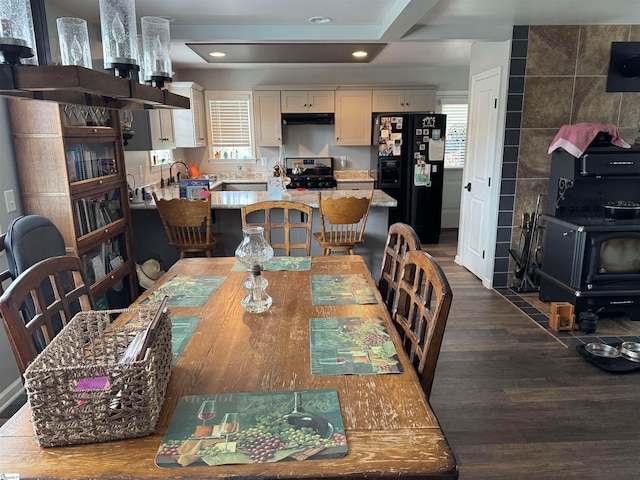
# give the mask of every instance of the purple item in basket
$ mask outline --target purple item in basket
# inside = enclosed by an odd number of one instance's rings
[[[99,390],[109,387],[109,381],[108,377],[104,376],[105,377],[91,377],[83,378],[79,380],[76,386],[76,390],[80,391],[93,390]]]

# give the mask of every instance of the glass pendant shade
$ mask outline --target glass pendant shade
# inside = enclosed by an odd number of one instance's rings
[[[170,82],[172,68],[170,56],[170,35],[169,20],[158,17],[146,16],[141,18],[142,43],[143,51],[145,81],[151,83],[152,85],[162,87],[165,82]]]
[[[57,19],[57,25],[63,65],[73,65],[92,68],[87,23],[84,19],[76,18],[64,17]]]
[[[130,71],[138,71],[137,56],[137,34],[135,4],[134,0],[100,0],[99,4],[100,10],[101,32],[103,47],[105,69],[110,70],[121,76],[130,76]]]
[[[30,64],[37,65],[38,61],[36,51],[36,46],[30,0],[0,0],[0,57],[1,63],[8,63],[13,65],[24,64]]]

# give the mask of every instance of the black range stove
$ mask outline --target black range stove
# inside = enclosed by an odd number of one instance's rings
[[[292,180],[286,188],[291,189],[302,189],[319,190],[334,189],[338,186],[333,174],[334,157],[288,157],[286,160],[286,166],[287,176]]]

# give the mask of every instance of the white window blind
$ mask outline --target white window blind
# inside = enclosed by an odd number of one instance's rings
[[[228,158],[250,158],[252,150],[252,140],[250,104],[250,94],[217,94],[207,92],[207,103],[209,118],[209,125],[210,143],[212,147],[212,156],[219,159]]]
[[[452,103],[445,103],[443,102],[441,106],[441,112],[447,115],[446,137],[445,150],[445,167],[464,167],[465,154],[468,104]]]

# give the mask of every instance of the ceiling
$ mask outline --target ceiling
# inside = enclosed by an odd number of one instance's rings
[[[300,64],[286,56],[297,51],[288,44],[338,44],[385,44],[376,57],[358,67],[440,67],[469,65],[471,44],[477,41],[501,41],[510,39],[513,25],[640,24],[640,10],[636,0],[343,0],[135,0],[137,17],[148,15],[171,17],[171,55],[174,69],[209,69],[255,67],[265,60],[260,48],[252,49],[250,44],[272,44],[275,51],[270,64]],[[46,0],[58,5],[72,16],[80,17],[99,25],[99,0]],[[241,51],[247,56],[241,61],[234,62],[230,54],[225,60],[209,63],[186,44],[212,43],[222,45],[200,46],[201,54],[209,48],[219,50],[226,44],[245,44]],[[308,19],[315,16],[325,16],[333,19],[329,24],[311,24]],[[338,68],[346,63],[328,63]]]

